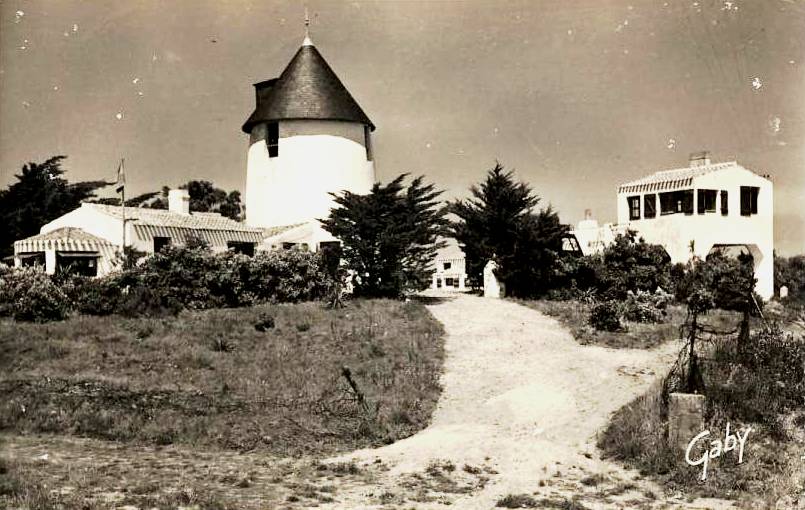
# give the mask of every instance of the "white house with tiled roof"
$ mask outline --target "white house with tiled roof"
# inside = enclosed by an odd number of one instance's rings
[[[648,242],[664,246],[673,262],[685,262],[694,256],[704,258],[713,250],[736,247],[742,248],[753,256],[757,282],[756,290],[765,300],[773,296],[773,187],[769,177],[759,175],[735,162],[711,163],[707,153],[692,154],[688,167],[656,172],[621,185],[617,194],[618,226],[634,230]]]
[[[431,289],[437,290],[456,291],[462,291],[466,290],[466,258],[464,253],[459,246],[456,240],[452,238],[444,239],[446,245],[437,251],[433,264],[434,270],[432,277]]]
[[[125,238],[125,246],[147,254],[157,252],[169,245],[183,245],[192,239],[199,239],[207,243],[213,251],[220,252],[230,249],[249,254],[262,247],[262,241],[266,236],[264,231],[227,218],[217,213],[191,212],[189,208],[189,197],[186,190],[171,190],[169,194],[169,209],[165,210],[84,203],[78,208],[42,226],[38,235],[15,242],[15,266],[22,266],[36,263],[43,264],[47,273],[55,273],[59,268],[70,265],[91,276],[100,276],[112,270]]]

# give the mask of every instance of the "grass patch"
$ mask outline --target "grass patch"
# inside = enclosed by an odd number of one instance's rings
[[[0,392],[6,397],[0,404],[0,430],[18,433],[55,433],[150,444],[184,444],[242,450],[259,449],[282,455],[321,454],[384,444],[409,436],[427,425],[441,390],[439,380],[444,356],[442,327],[420,303],[383,300],[354,300],[345,309],[331,310],[314,303],[187,312],[168,318],[77,317],[59,323],[39,324],[0,321]],[[267,316],[273,318],[272,327],[263,327]],[[348,367],[352,382],[344,379],[344,368]]]
[[[665,322],[657,324],[647,323],[626,322],[627,331],[597,331],[589,325],[588,320],[593,304],[572,300],[561,301],[545,300],[517,300],[519,304],[535,309],[547,315],[555,318],[571,331],[572,335],[582,345],[596,345],[617,348],[631,348],[650,349],[670,340],[678,338],[680,324],[685,320],[685,312],[683,307],[673,305],[668,307],[668,315]]]
[[[595,345],[616,348],[629,348],[650,349],[670,340],[679,339],[679,327],[685,320],[686,315],[685,308],[679,305],[670,305],[667,310],[668,314],[664,323],[642,323],[626,321],[627,331],[597,331],[587,323],[593,304],[572,300],[559,301],[549,300],[515,300],[519,304],[537,310],[544,314],[555,318],[571,331],[574,338],[582,345]],[[703,323],[711,327],[727,329],[733,328],[740,322],[740,315],[735,312],[716,310],[702,318]]]
[[[180,489],[162,493],[156,487],[146,492],[132,491],[129,495],[121,494],[112,501],[104,495],[102,475],[96,472],[69,473],[63,481],[65,486],[61,489],[56,489],[43,483],[39,467],[0,459],[0,506],[11,508],[18,508],[42,510],[58,510],[69,508],[88,510],[105,510],[122,506],[133,505],[142,508],[175,508],[188,507],[200,510],[235,510],[238,506],[226,501],[222,495],[201,485],[185,485]]]

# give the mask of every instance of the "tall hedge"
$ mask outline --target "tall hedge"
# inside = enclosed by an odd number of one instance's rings
[[[261,252],[252,257],[232,252],[213,254],[205,245],[194,243],[188,246],[171,247],[143,259],[139,264],[101,278],[91,279],[63,274],[52,277],[35,268],[16,269],[8,268],[0,270],[0,316],[9,316],[19,320],[45,321],[62,319],[72,312],[96,315],[119,313],[125,315],[160,315],[177,312],[181,309],[200,309],[247,306],[267,302],[293,302],[324,299],[335,287],[335,281],[323,257],[318,254],[296,250]]]

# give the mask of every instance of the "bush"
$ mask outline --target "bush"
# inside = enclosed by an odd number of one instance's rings
[[[747,302],[748,290],[754,288],[756,281],[751,260],[749,256],[729,257],[719,252],[714,252],[706,260],[696,259],[692,260],[687,266],[687,270],[677,283],[675,292],[677,301],[691,305],[700,312],[715,308],[730,310],[743,311],[747,309],[754,310],[754,305],[751,301]],[[755,300],[760,307],[763,301],[755,294]]]
[[[52,277],[34,269],[0,269],[0,316],[11,316],[18,320],[38,321],[61,320],[72,310],[91,315],[157,316],[176,315],[182,308],[195,309],[249,306],[260,303],[293,302],[324,299],[333,292],[338,276],[327,266],[333,263],[318,254],[294,250],[262,252],[252,257],[231,252],[214,254],[202,243],[192,243],[185,246],[171,247],[145,258],[140,264],[127,267],[121,272],[94,279],[66,274]]]
[[[591,291],[607,300],[622,300],[626,298],[629,291],[634,292],[640,291],[653,292],[659,288],[667,289],[672,287],[670,258],[662,246],[647,243],[642,239],[637,240],[635,231],[629,231],[616,237],[613,243],[600,253],[581,257],[565,257],[560,265],[557,278],[567,288],[577,288],[583,291]]]
[[[669,294],[659,289],[654,293],[639,291],[636,293],[629,291],[623,306],[624,312],[624,318],[629,321],[644,323],[659,323],[664,322],[667,314],[666,308],[673,296]]]
[[[49,275],[36,268],[23,268],[21,269],[3,269],[0,273],[0,316],[10,316],[16,320],[42,322],[64,319],[70,312],[69,300],[67,296]]]
[[[608,331],[612,332],[626,330],[621,323],[621,313],[620,306],[614,301],[606,301],[594,305],[589,315],[588,323],[597,330],[602,331]]]
[[[157,317],[174,316],[178,314],[183,307],[181,303],[173,297],[161,294],[160,291],[144,286],[136,286],[129,290],[129,292],[122,294],[115,307],[115,312],[126,317]]]
[[[72,307],[77,311],[83,314],[100,316],[109,315],[116,312],[123,297],[123,293],[119,283],[113,278],[96,278],[74,277],[64,283],[62,287],[70,298]]]
[[[786,301],[805,303],[805,254],[788,258],[775,256],[774,261],[774,277],[775,293],[779,296],[779,289],[783,286],[787,286],[789,294]]]
[[[184,247],[172,247],[149,257],[140,265],[129,270],[117,278],[118,284],[131,287],[132,291],[139,288],[151,289],[155,294],[152,300],[157,308],[164,307],[171,310],[175,304],[191,309],[205,309],[221,307],[237,307],[272,302],[294,302],[323,299],[335,283],[319,254],[294,250],[260,252],[252,257],[231,252],[214,254],[204,245],[195,245]],[[138,291],[143,299],[147,297],[145,291]]]
[[[784,404],[799,405],[805,403],[803,396],[805,392],[805,340],[786,333],[776,324],[772,324],[752,335],[748,344],[740,346],[738,350],[741,360],[746,366],[754,371],[760,386],[767,386],[768,394],[775,394]]]

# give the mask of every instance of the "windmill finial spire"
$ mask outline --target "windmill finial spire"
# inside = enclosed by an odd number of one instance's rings
[[[303,46],[313,46],[312,40],[310,38],[310,21],[308,9],[309,8],[305,7],[305,37],[303,42]]]

